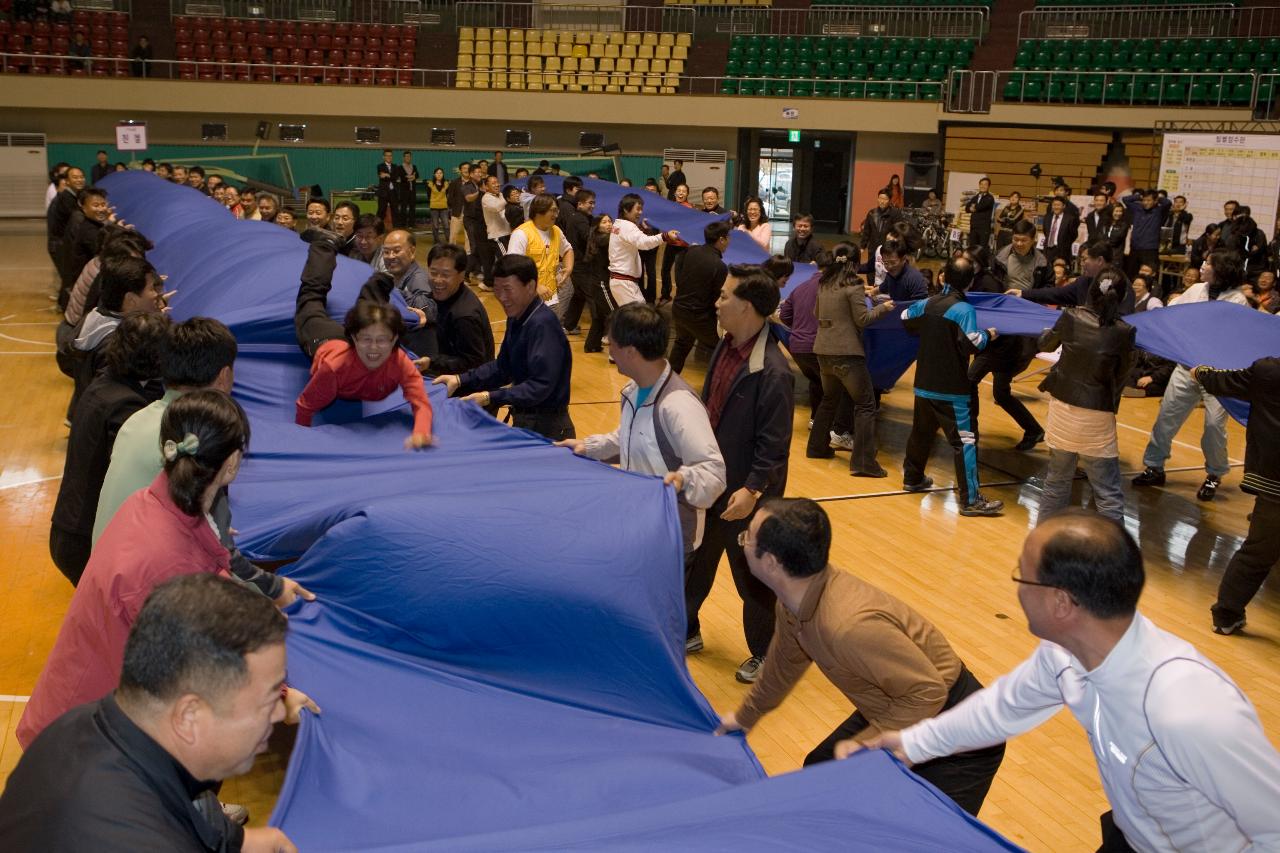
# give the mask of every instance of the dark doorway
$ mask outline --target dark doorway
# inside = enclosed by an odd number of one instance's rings
[[[746,198],[759,195],[770,215],[775,238],[783,238],[790,230],[790,219],[799,213],[812,213],[816,232],[830,235],[847,233],[848,204],[854,148],[854,134],[849,132],[803,130],[799,131],[742,129],[739,134],[735,208],[740,209]],[[785,239],[777,239],[779,247]]]

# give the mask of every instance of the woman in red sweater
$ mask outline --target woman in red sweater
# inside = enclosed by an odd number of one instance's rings
[[[101,698],[117,687],[128,633],[146,598],[157,584],[179,575],[205,573],[229,576],[229,556],[208,513],[219,490],[235,480],[249,437],[249,422],[238,404],[223,392],[203,389],[175,399],[163,416],[160,433],[165,468],[149,486],[134,493],[122,505],[95,546],[51,652],[16,731],[24,750],[44,728],[72,707]]]
[[[355,305],[348,311],[342,325],[328,317],[327,298],[336,264],[336,244],[326,233],[314,229],[303,236],[313,238],[302,276],[295,312],[295,329],[301,349],[312,359],[311,378],[296,401],[296,423],[310,427],[315,414],[339,399],[371,401],[384,399],[399,386],[414,412],[414,430],[405,443],[406,448],[424,448],[432,443],[432,411],[420,372],[399,344],[405,330],[401,314],[387,301],[395,282],[387,273],[375,273],[365,284]]]

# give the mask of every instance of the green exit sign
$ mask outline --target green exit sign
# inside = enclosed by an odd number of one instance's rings
[[[788,141],[792,143],[797,143],[801,141],[801,131],[797,130],[788,130]]]

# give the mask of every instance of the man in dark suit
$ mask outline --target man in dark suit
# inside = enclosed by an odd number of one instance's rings
[[[1094,195],[1092,208],[1084,219],[1087,234],[1086,242],[1091,244],[1100,239],[1104,239],[1100,234],[1112,220],[1112,213],[1110,200],[1106,194],[1100,191]]]
[[[63,277],[61,251],[61,245],[72,215],[79,208],[78,193],[86,186],[84,171],[76,167],[71,167],[66,172],[65,185],[54,197],[47,209],[47,251],[57,270],[60,281]]]
[[[687,179],[683,171],[683,160],[673,160],[673,168],[666,181],[667,187],[667,196],[668,200],[674,200],[676,188],[681,185],[687,185]]]
[[[1044,251],[1051,263],[1056,258],[1060,258],[1070,263],[1072,256],[1072,245],[1076,240],[1079,224],[1078,220],[1066,206],[1066,201],[1060,197],[1054,197],[1050,204],[1050,209],[1043,219]]]
[[[713,350],[719,342],[715,304],[727,275],[727,268],[721,257],[728,246],[731,227],[726,221],[709,223],[704,229],[704,244],[693,246],[678,259],[675,269],[679,284],[672,305],[672,322],[675,334],[668,359],[674,372],[681,373],[686,360],[696,343]]]
[[[1191,229],[1193,214],[1186,209],[1187,201],[1186,196],[1178,195],[1173,198],[1171,209],[1167,212],[1163,226],[1170,227],[1172,231],[1169,242],[1169,248],[1174,253],[1181,253],[1192,240]]]
[[[751,573],[743,548],[750,545],[741,539],[761,498],[781,496],[785,490],[794,413],[794,379],[790,364],[780,347],[768,319],[778,307],[780,296],[776,280],[756,266],[731,266],[717,304],[717,316],[726,333],[712,356],[702,394],[726,467],[726,490],[707,512],[703,542],[686,563],[687,653],[702,649],[698,611],[711,590],[721,555],[727,553],[737,591],[742,599],[744,630],[750,654],[734,675],[743,684],[758,680],[774,628],[776,595]]]
[[[964,210],[970,214],[969,244],[978,246],[987,247],[990,240],[995,204],[994,196],[990,192],[990,180],[984,176],[978,183],[978,191],[964,206]]]
[[[391,149],[383,149],[383,161],[377,165],[377,194],[378,206],[376,216],[385,223],[385,218],[388,211],[394,209],[397,204],[398,189],[403,181],[404,173],[403,169],[400,165],[393,162],[393,153]]]
[[[868,212],[862,224],[860,233],[861,247],[868,260],[873,262],[875,252],[893,231],[896,224],[903,221],[901,210],[890,205],[890,197],[888,189],[882,189],[877,196],[877,205]]]

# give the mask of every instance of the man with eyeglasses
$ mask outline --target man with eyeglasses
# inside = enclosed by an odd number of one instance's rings
[[[901,600],[828,563],[832,531],[827,513],[813,500],[800,498],[767,500],[738,538],[753,575],[777,594],[776,626],[762,675],[735,713],[723,715],[717,734],[750,729],[765,714],[779,705],[813,662],[857,709],[805,758],[805,766],[834,759],[837,746],[877,736],[880,732],[919,722],[956,705],[982,688],[938,629]],[[976,817],[1005,753],[1001,744],[920,764],[913,770]]]
[[[1029,660],[956,708],[907,728],[837,750],[838,758],[862,748],[888,748],[904,761],[917,763],[999,742],[1047,721],[1066,705],[1086,730],[1112,811],[1102,816],[1102,851],[1181,851],[1274,850],[1280,846],[1280,755],[1268,740],[1253,706],[1232,679],[1189,644],[1154,624],[1135,609],[1144,583],[1143,559],[1137,543],[1122,525],[1094,513],[1073,509],[1050,517],[1027,536],[1013,580],[1030,632],[1043,640]]]

